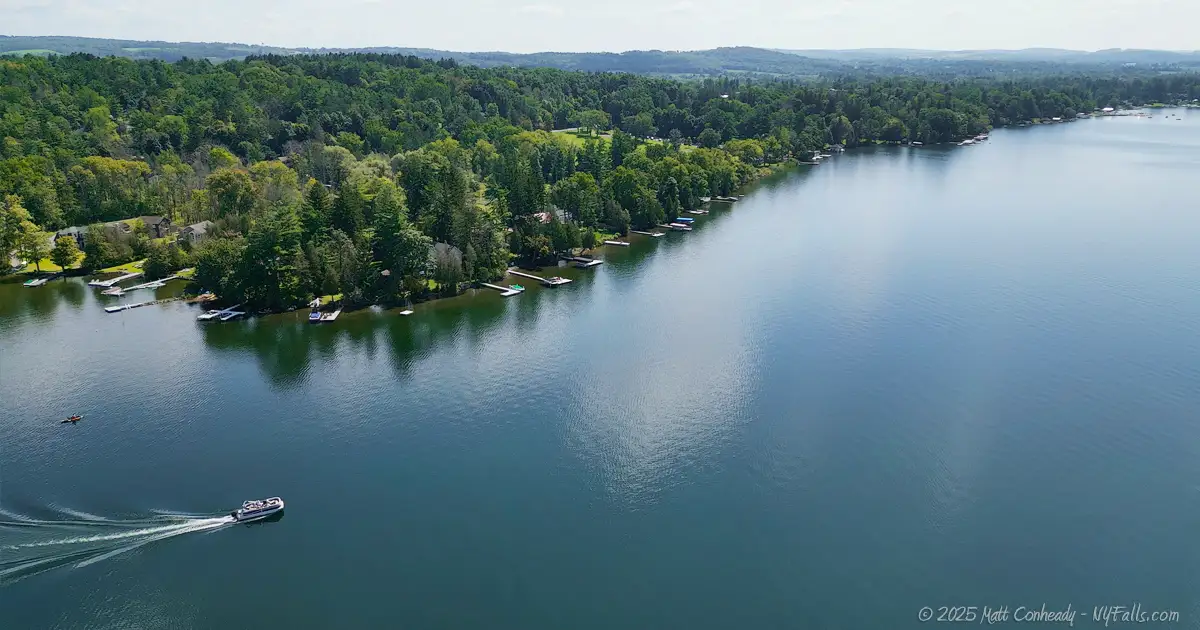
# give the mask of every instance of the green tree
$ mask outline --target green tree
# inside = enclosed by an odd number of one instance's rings
[[[720,133],[711,128],[706,128],[701,133],[698,139],[699,145],[706,148],[715,148],[720,146],[722,138]]]
[[[597,224],[601,200],[599,187],[591,174],[583,172],[578,172],[554,184],[551,189],[551,200],[554,205],[562,210],[575,220],[583,225],[593,227]]]
[[[579,125],[580,129],[588,133],[597,133],[608,129],[611,123],[610,116],[608,113],[600,110],[585,110],[579,114]]]
[[[75,238],[71,236],[61,236],[56,239],[53,248],[50,253],[50,258],[52,262],[65,270],[75,266],[81,253],[77,245]]]
[[[301,221],[304,241],[307,242],[318,238],[327,228],[332,207],[332,200],[328,191],[325,186],[316,180],[310,178],[307,185],[303,203],[301,207]]]
[[[657,131],[657,127],[654,126],[653,119],[649,112],[642,112],[635,116],[625,117],[622,122],[622,126],[626,132],[637,138],[645,138],[652,137]]]
[[[49,256],[51,249],[48,235],[31,221],[26,220],[21,222],[17,246],[18,251],[23,258],[34,263],[36,268],[40,273],[40,261]]]
[[[209,203],[209,217],[216,218],[237,214],[249,214],[255,206],[256,197],[252,180],[247,172],[239,169],[223,169],[209,175],[206,180],[207,199]]]
[[[212,238],[203,242],[193,253],[196,271],[194,277],[197,284],[205,290],[211,291],[226,301],[239,302],[244,300],[238,281],[237,274],[246,246],[243,239]]]
[[[20,246],[23,233],[23,223],[30,221],[30,215],[23,205],[21,198],[15,195],[7,195],[4,199],[3,204],[0,208],[0,253],[6,262]]]

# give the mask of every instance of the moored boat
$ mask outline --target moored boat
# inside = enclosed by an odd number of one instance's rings
[[[241,508],[231,512],[230,516],[239,522],[247,522],[262,519],[283,511],[284,507],[284,503],[280,497],[273,497],[262,500],[245,501]]]

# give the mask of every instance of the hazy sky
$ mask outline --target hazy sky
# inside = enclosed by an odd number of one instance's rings
[[[837,48],[892,47],[955,49],[1049,47],[1084,49],[1118,48],[1200,49],[1200,0],[607,0],[188,0],[0,0],[0,35],[68,35],[177,41],[217,41],[312,47],[406,46],[468,51],[621,51],[633,49],[686,50],[738,45],[779,48]]]

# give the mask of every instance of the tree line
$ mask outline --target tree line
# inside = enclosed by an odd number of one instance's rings
[[[698,206],[702,197],[728,194],[770,166],[837,144],[953,141],[1001,125],[1043,117],[1070,117],[1105,105],[1190,100],[1200,95],[1198,75],[1180,74],[1150,78],[1095,77],[938,81],[904,78],[818,82],[748,82],[731,78],[686,82],[640,76],[519,68],[477,68],[396,55],[261,56],[218,64],[72,56],[0,60],[0,195],[5,199],[0,246],[35,262],[44,254],[25,233],[86,225],[84,265],[94,269],[144,256],[156,272],[194,263],[201,286],[261,310],[290,308],[316,295],[342,294],[350,304],[389,303],[498,276],[513,258],[536,264],[575,248],[592,246],[602,235],[652,226]],[[120,230],[104,223],[148,215],[167,216],[178,225],[205,223],[205,238],[196,246],[156,241],[138,229]]]

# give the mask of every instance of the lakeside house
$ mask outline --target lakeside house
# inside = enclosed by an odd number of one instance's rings
[[[86,231],[86,228],[72,226],[55,232],[52,238],[52,241],[56,241],[59,237],[67,236],[71,237],[75,240],[78,247],[82,249],[84,245],[84,239]]]
[[[140,219],[146,227],[148,233],[151,238],[162,238],[169,235],[172,230],[171,221],[167,218],[155,215],[141,216]]]
[[[178,237],[178,241],[187,243],[194,245],[205,239],[213,226],[213,222],[205,220],[185,227],[180,230]]]

